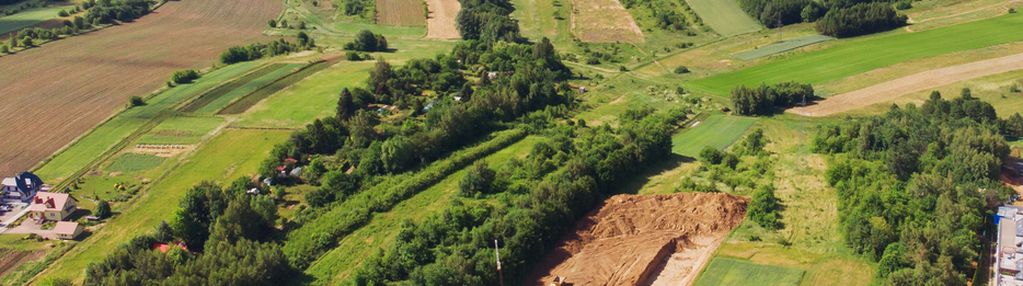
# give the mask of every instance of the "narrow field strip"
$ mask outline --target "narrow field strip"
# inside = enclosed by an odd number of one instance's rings
[[[774,43],[746,51],[735,54],[735,58],[746,61],[778,54],[811,45],[836,39],[832,37],[821,35],[812,35],[803,37],[785,40]]]
[[[703,120],[697,120],[691,123],[693,126],[686,128],[679,133],[672,137],[672,149],[673,153],[694,158],[696,158],[701,150],[706,147],[712,147],[721,150],[726,148],[736,141],[756,122],[756,118],[734,116],[719,114],[714,114]]]
[[[854,91],[832,96],[808,106],[793,108],[787,111],[795,114],[814,117],[827,116],[866,107],[875,104],[891,100],[907,94],[936,88],[949,84],[1012,71],[1023,70],[1023,53],[1009,56],[985,60],[922,72]]]
[[[263,66],[239,78],[227,82],[205,92],[179,109],[182,112],[196,112],[230,93],[238,93],[245,94],[262,86],[254,84],[250,86],[248,84],[258,78],[261,78],[273,72],[281,69],[285,64],[276,63]],[[249,90],[246,92],[242,91]]]
[[[245,95],[220,110],[217,114],[223,115],[232,114],[240,114],[245,112],[251,107],[269,96],[302,80],[309,76],[330,66],[331,62],[322,61],[314,64],[305,66],[294,72],[286,76],[274,80],[268,84],[257,89],[252,92]]]
[[[378,250],[390,248],[404,221],[408,220],[419,222],[432,215],[443,211],[457,195],[458,185],[461,179],[467,172],[467,168],[463,168],[440,181],[426,190],[400,203],[388,212],[375,216],[368,224],[342,239],[335,248],[328,252],[309,267],[305,272],[316,279],[316,283],[341,284],[348,279],[362,264],[364,258],[375,254]],[[525,156],[537,142],[542,141],[541,137],[530,136],[482,159],[495,169],[507,162],[511,158]],[[364,243],[371,240],[375,243]]]
[[[451,174],[468,166],[477,160],[489,155],[525,138],[527,132],[517,129],[497,133],[488,141],[454,152],[444,160],[436,161],[395,184],[381,184],[360,192],[345,201],[333,206],[327,211],[288,234],[288,242],[283,248],[286,255],[301,267],[306,267],[337,245],[340,240],[365,225],[377,214],[389,211],[397,204],[441,181]]]

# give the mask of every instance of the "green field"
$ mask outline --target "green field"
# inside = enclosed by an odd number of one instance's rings
[[[144,135],[138,140],[137,144],[194,144],[199,142],[201,138],[205,136],[217,127],[224,123],[224,119],[217,117],[192,117],[176,116],[165,120]]]
[[[375,64],[372,62],[341,62],[303,80],[253,106],[247,111],[247,115],[232,125],[243,127],[278,128],[299,128],[315,119],[333,115],[340,90],[346,87],[354,87],[362,85],[368,77],[368,70]]]
[[[146,154],[128,153],[124,153],[117,157],[106,169],[112,172],[132,172],[152,169],[158,167],[165,159],[161,157]]]
[[[183,112],[190,112],[204,114],[215,114],[235,100],[255,91],[291,73],[296,69],[305,65],[303,64],[292,64],[277,63],[266,65],[235,80],[226,83],[204,93],[180,109]]]
[[[6,34],[27,27],[52,19],[58,18],[59,11],[74,7],[72,6],[60,6],[58,7],[49,7],[29,9],[9,16],[0,17],[0,35]]]
[[[756,118],[732,116],[728,115],[714,114],[703,120],[695,127],[684,130],[672,137],[672,151],[677,154],[694,158],[698,156],[700,151],[704,148],[708,146],[723,150],[729,146],[737,140],[756,122]]]
[[[239,75],[255,66],[257,62],[245,62],[224,67],[208,73],[194,83],[175,87],[165,91],[147,100],[147,105],[128,109],[113,117],[74,142],[71,146],[57,154],[41,166],[35,169],[36,174],[48,182],[55,182],[63,179],[88,166],[101,154],[106,152],[138,130],[159,117],[164,116],[178,105],[208,89],[214,87],[222,82]]]
[[[96,232],[47,269],[43,277],[64,277],[76,280],[84,276],[84,270],[89,263],[103,259],[109,251],[132,237],[152,229],[164,220],[169,220],[178,208],[178,201],[190,187],[200,182],[209,180],[221,183],[225,183],[238,177],[255,174],[260,164],[275,144],[285,141],[291,133],[286,131],[250,130],[227,130],[207,143],[181,165],[158,180],[138,197],[119,215],[108,221],[101,231]]]
[[[790,286],[799,285],[804,273],[802,270],[776,266],[755,264],[748,261],[730,258],[720,257],[714,257],[696,281],[694,285],[701,286],[724,285],[751,285],[774,286]]]
[[[458,185],[461,179],[467,172],[468,167],[448,176],[440,182],[420,193],[400,203],[388,212],[375,215],[369,223],[343,238],[334,249],[326,253],[311,265],[305,272],[317,280],[316,284],[341,284],[360,266],[364,258],[374,254],[381,249],[388,249],[394,241],[402,223],[407,220],[418,222],[432,215],[443,211],[457,195]],[[484,158],[488,165],[495,169],[512,158],[525,156],[533,147],[537,143],[541,141],[541,137],[530,136]],[[380,243],[369,244],[364,241],[376,241]]]
[[[723,36],[729,36],[759,31],[763,28],[759,22],[752,18],[744,11],[741,8],[736,0],[686,0],[690,7],[698,14],[705,24],[711,27],[714,31]]]
[[[1023,40],[1023,33],[1018,33],[1018,27],[1023,26],[1023,13],[1016,13],[979,21],[919,32],[910,33],[899,30],[877,35],[841,41],[826,49],[783,58],[742,70],[716,75],[691,82],[688,87],[713,95],[724,96],[736,85],[758,85],[762,83],[775,83],[785,81],[795,81],[814,84],[825,83],[890,65],[917,59],[938,56],[949,53],[976,49]]]
[[[751,60],[781,53],[818,43],[835,39],[829,36],[817,35],[811,35],[802,37],[780,41],[736,54],[735,58],[742,60]]]
[[[273,94],[298,82],[313,74],[318,72],[330,66],[329,62],[322,62],[307,66],[299,71],[290,73],[283,77],[274,80],[268,84],[262,86],[250,93],[246,94],[237,100],[232,102],[217,113],[222,115],[229,114],[239,114],[245,112],[254,105]]]

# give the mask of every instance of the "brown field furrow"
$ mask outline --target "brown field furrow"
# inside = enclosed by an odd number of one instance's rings
[[[457,29],[456,22],[456,18],[461,8],[459,0],[426,0],[429,13],[427,20],[427,38],[440,39],[461,39],[460,33]]]
[[[200,68],[214,63],[219,53],[229,47],[263,39],[262,31],[267,20],[275,17],[283,7],[278,0],[186,0],[169,2],[153,13],[134,22],[58,41],[33,49],[0,58],[0,135],[0,175],[30,168],[122,108],[130,96],[144,96],[161,87],[173,71],[188,68]]]
[[[1023,54],[1018,54],[1003,57],[990,59],[926,71],[885,82],[861,89],[826,98],[811,105],[789,109],[788,112],[805,116],[820,117],[849,111],[888,101],[910,93],[932,89],[952,83],[1023,69]]]

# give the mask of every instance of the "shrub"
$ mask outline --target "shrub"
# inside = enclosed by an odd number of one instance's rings
[[[485,161],[481,160],[472,166],[461,180],[459,184],[460,195],[467,197],[475,197],[481,194],[485,194],[490,193],[493,188],[494,190],[494,183],[496,176],[496,172],[488,167]]]
[[[69,15],[68,11],[64,10],[60,10],[58,13],[58,16],[61,17],[68,17]]]
[[[690,73],[690,70],[685,66],[679,66],[674,69],[674,73],[679,74],[683,74]]]
[[[188,70],[184,70],[178,71],[173,74],[171,78],[171,82],[175,84],[185,84],[190,83],[199,78],[200,74],[194,70],[190,69]]]
[[[349,61],[362,61],[371,59],[372,57],[368,54],[356,51],[347,51],[345,55],[345,58]]]
[[[112,214],[110,203],[104,200],[100,200],[97,204],[96,210],[94,214],[97,218],[104,219],[109,218]]]
[[[1012,84],[1014,85],[1010,86],[1009,91],[1013,93],[1019,93],[1021,92],[1021,88],[1020,88],[1019,84]]]
[[[1008,11],[1009,14],[1013,14],[1017,12],[1016,11],[1014,8],[1009,8]]]
[[[3,44],[0,44],[0,53],[10,53],[10,49],[7,45]]]
[[[277,22],[274,20],[272,19],[268,21],[268,26],[271,28],[276,28],[277,26]]]
[[[366,52],[387,51],[388,49],[388,44],[385,37],[379,34],[375,34],[368,30],[363,30],[358,33],[353,41],[345,44],[344,47],[347,50],[362,51]]]
[[[781,224],[778,211],[780,207],[778,200],[775,196],[773,188],[764,186],[753,193],[751,202],[748,209],[748,215],[751,219],[751,220],[768,229],[777,229],[781,227]]]
[[[895,8],[899,10],[905,10],[913,8],[912,3],[910,0],[903,0],[901,1],[900,1],[895,4]]]
[[[847,8],[832,9],[823,17],[817,22],[816,29],[820,34],[841,38],[869,34],[892,29],[905,25],[907,20],[906,16],[898,14],[888,3],[865,3],[857,4]]]
[[[146,105],[146,104],[145,100],[141,97],[137,96],[132,96],[130,99],[130,105],[133,107]]]

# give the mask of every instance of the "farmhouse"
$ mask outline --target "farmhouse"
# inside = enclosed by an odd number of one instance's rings
[[[53,229],[53,233],[56,238],[63,240],[70,240],[74,239],[78,236],[83,232],[83,227],[79,224],[75,222],[58,221]]]
[[[13,177],[4,178],[2,182],[2,200],[6,202],[11,201],[26,203],[30,201],[33,196],[43,187],[43,183],[39,177],[30,172],[22,172]]]
[[[995,221],[998,226],[996,254],[994,264],[995,268],[993,280],[995,286],[1023,286],[1023,208],[1012,206],[1003,206],[998,208],[998,213]]]
[[[29,217],[37,221],[60,221],[66,218],[77,209],[76,202],[69,194],[63,193],[38,192],[33,199],[31,204],[28,209]]]

